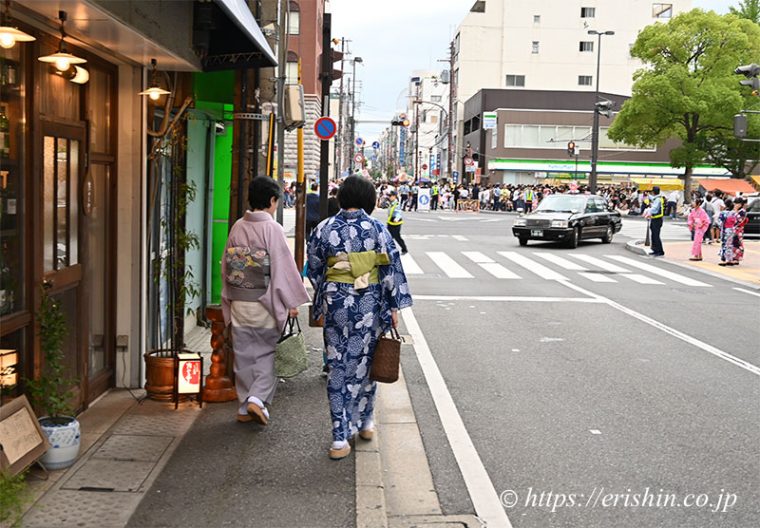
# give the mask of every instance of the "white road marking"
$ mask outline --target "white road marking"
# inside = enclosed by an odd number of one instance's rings
[[[622,275],[636,282],[641,284],[654,285],[664,285],[664,283],[650,277],[638,274],[632,274],[630,273]]]
[[[474,251],[466,251],[461,253],[474,262],[479,264],[484,263],[491,263],[495,262],[494,260],[480,252]]]
[[[532,272],[547,280],[566,281],[570,279],[516,252],[501,251],[499,254]]]
[[[410,254],[408,253],[400,257],[405,274],[410,275],[414,275],[423,274],[423,271]]]
[[[600,430],[592,429],[588,431],[593,435],[600,435],[602,434]]]
[[[550,253],[541,252],[537,252],[533,254],[538,256],[563,268],[567,270],[574,271],[587,271],[587,269],[563,257]]]
[[[477,515],[488,526],[502,528],[512,528],[512,524],[506,514],[505,510],[479,455],[468,433],[444,379],[427,343],[424,335],[411,309],[406,309],[401,312],[407,329],[413,340],[416,354],[432,396],[443,427],[460,470]]]
[[[444,252],[427,252],[427,254],[440,269],[450,278],[473,278],[473,276],[465,269]]]
[[[754,374],[760,377],[760,367],[754,365],[746,361],[734,356],[698,339],[666,325],[654,319],[622,305],[610,299],[587,290],[568,281],[565,281],[561,283],[573,290],[605,303],[614,308],[651,326],[722,359]]]
[[[589,273],[581,272],[577,274],[585,278],[594,282],[601,283],[618,283],[615,279],[605,275],[596,273]]]
[[[608,255],[607,258],[613,259],[628,265],[674,281],[685,285],[699,287],[713,287],[710,285],[676,273],[672,272],[626,257],[614,255]]]
[[[616,273],[625,273],[630,271],[626,269],[621,267],[614,264],[609,263],[605,261],[591,256],[582,254],[574,254],[573,257],[580,260],[597,267],[603,270]]]
[[[445,295],[414,295],[414,301],[466,301],[489,302],[552,302],[563,303],[561,302],[577,303],[603,304],[605,301],[595,299],[587,297],[540,297],[518,296],[467,296]]]
[[[470,251],[462,252],[465,256],[477,264],[486,271],[498,279],[519,279],[522,278],[500,264],[496,263],[489,257],[480,252]]]
[[[747,294],[755,296],[760,297],[760,293],[753,292],[742,288],[734,287],[733,289]]]
[[[456,240],[465,242],[469,240],[468,238],[462,235],[452,235],[452,239],[453,238]]]

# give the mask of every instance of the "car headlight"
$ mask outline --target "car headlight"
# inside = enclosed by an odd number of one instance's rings
[[[516,226],[526,226],[526,219],[522,218],[519,218],[515,220],[513,225]]]
[[[569,226],[569,222],[566,220],[552,220],[551,225],[552,227],[559,228],[566,228]]]

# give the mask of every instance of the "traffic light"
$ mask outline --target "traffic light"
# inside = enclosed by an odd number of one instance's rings
[[[746,138],[747,134],[747,116],[742,114],[736,114],[733,119],[734,132],[734,136],[739,139]]]
[[[604,100],[596,103],[595,106],[596,110],[599,114],[608,118],[612,117],[612,110],[616,104],[612,101]]]
[[[394,126],[401,126],[407,129],[410,125],[410,121],[407,116],[406,114],[399,114],[399,116],[395,119],[391,121],[391,125]]]
[[[567,145],[567,151],[569,156],[575,156],[575,153],[576,145],[574,141],[570,141]]]
[[[740,81],[741,86],[750,86],[753,90],[753,95],[757,96],[760,92],[760,78],[757,77],[760,75],[760,65],[752,63],[754,64],[740,66],[735,70],[735,74],[743,74],[748,79]]]

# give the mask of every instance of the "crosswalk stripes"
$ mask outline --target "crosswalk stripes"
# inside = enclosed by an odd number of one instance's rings
[[[499,262],[484,252],[478,251],[432,251],[424,253],[424,259],[418,262],[409,254],[401,256],[403,267],[408,276],[424,276],[431,271],[434,278],[444,275],[449,278],[464,279],[482,278],[484,272],[499,280],[520,280],[526,278],[526,274],[514,271],[515,265],[545,280],[564,281],[588,280],[595,283],[608,284],[630,281],[643,285],[667,285],[666,280],[693,287],[711,287],[710,285],[669,270],[630,258],[616,255],[591,256],[584,254],[567,254],[563,256],[548,252],[521,253],[514,251],[499,251],[495,253],[507,260]],[[481,271],[479,275],[471,269],[474,264]],[[431,261],[436,267],[435,271],[430,269]],[[565,272],[554,271],[558,267]]]
[[[453,238],[458,241],[462,241],[464,242],[468,241],[468,238],[462,235],[452,235],[452,239]]]
[[[577,259],[585,262],[605,271],[616,273],[627,273],[629,270],[612,263],[610,263],[592,256],[581,254],[576,254],[572,256]]]
[[[701,287],[711,287],[709,284],[666,270],[626,257],[614,255],[607,255],[606,257],[625,264],[653,274],[688,286]]]
[[[537,252],[533,254],[537,256],[570,271],[587,271],[587,269],[565,258],[551,253],[541,252]]]
[[[563,281],[568,280],[566,277],[530,259],[521,254],[515,252],[499,251],[499,255],[503,256],[515,263],[547,280],[552,280]]]
[[[506,268],[485,255],[483,253],[471,251],[462,252],[462,254],[477,264],[486,271],[498,279],[520,279],[521,277]]]
[[[422,269],[413,258],[411,254],[407,253],[408,254],[401,255],[401,260],[404,271],[407,275],[416,275],[424,273]]]
[[[444,252],[427,252],[427,254],[436,265],[450,278],[473,278],[473,276],[465,269]]]
[[[616,280],[606,275],[594,273],[584,272],[580,272],[577,274],[583,277],[594,282],[605,283],[616,283]]]

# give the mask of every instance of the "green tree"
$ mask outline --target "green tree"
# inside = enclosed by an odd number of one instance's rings
[[[730,7],[730,13],[742,18],[750,20],[760,25],[760,0],[740,0],[738,8]]]
[[[746,106],[749,94],[739,85],[739,79],[733,72],[738,65],[753,62],[760,54],[760,26],[732,15],[722,15],[696,9],[675,17],[667,24],[656,23],[643,29],[630,52],[644,63],[644,67],[635,73],[632,97],[625,103],[609,131],[609,137],[614,140],[642,146],[655,144],[661,145],[669,138],[678,137],[682,144],[670,152],[671,166],[684,168],[685,189],[690,189],[693,167],[709,159],[708,153],[721,138],[727,138],[732,128],[733,115]]]

